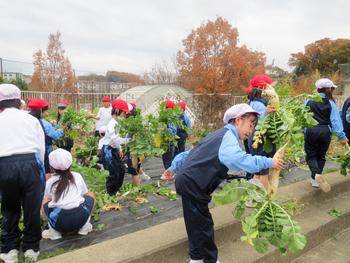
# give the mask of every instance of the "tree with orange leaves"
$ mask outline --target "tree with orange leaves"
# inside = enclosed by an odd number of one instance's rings
[[[69,60],[67,56],[65,56],[65,51],[63,48],[62,43],[60,39],[61,35],[60,32],[56,32],[56,34],[49,34],[49,42],[45,53],[40,48],[33,56],[35,69],[32,78],[32,89],[43,91],[55,92],[70,93],[76,93],[75,80],[71,65]]]
[[[337,39],[333,40],[328,38],[324,38],[316,41],[305,46],[304,52],[300,52],[292,54],[289,60],[289,65],[294,67],[294,72],[297,76],[313,74],[317,69],[322,76],[330,76],[335,73],[338,69],[338,64],[350,63],[350,39]]]
[[[237,47],[238,39],[238,30],[230,25],[227,20],[217,16],[216,21],[209,21],[191,32],[183,42],[184,48],[177,53],[177,61],[179,72],[179,81],[181,85],[197,92],[210,93],[230,93],[237,94],[242,93],[242,87],[248,85],[250,79],[253,75],[265,72],[265,55],[260,52],[253,51],[245,46]]]

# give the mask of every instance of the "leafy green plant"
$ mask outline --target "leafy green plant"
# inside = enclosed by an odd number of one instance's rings
[[[343,212],[341,212],[335,208],[333,208],[329,210],[328,213],[330,216],[338,218],[339,217],[341,217],[342,213]]]
[[[264,143],[264,150],[267,152],[271,152],[273,145],[276,145],[277,149],[289,141],[291,145],[296,145],[301,146],[300,141],[303,142],[304,135],[303,134],[304,128],[314,127],[318,122],[313,118],[313,114],[309,112],[309,108],[304,106],[303,98],[313,99],[319,101],[320,96],[312,95],[304,95],[302,96],[298,96],[286,98],[281,102],[282,107],[281,107],[275,112],[268,114],[266,117],[259,120],[256,129],[254,137],[254,143],[253,147],[257,147],[259,143]]]
[[[92,160],[93,160],[93,157],[97,155],[98,149],[98,140],[100,139],[94,136],[90,136],[86,138],[86,139],[83,146],[82,147],[78,146],[75,151],[75,157],[77,158],[78,162],[82,164],[83,165],[89,165]]]
[[[293,219],[291,214],[280,204],[276,201],[270,198],[269,194],[264,190],[246,181],[234,181],[225,185],[222,191],[213,194],[213,199],[216,205],[229,204],[227,203],[238,202],[233,212],[233,216],[241,220],[244,234],[241,238],[242,241],[246,241],[256,249],[260,253],[266,253],[270,244],[278,248],[281,253],[285,253],[289,250],[293,253],[298,253],[306,246],[306,237],[302,234],[301,229],[297,222]],[[250,213],[245,216],[245,202],[256,202],[258,206]]]
[[[135,116],[131,116],[127,118],[120,119],[118,122],[119,124],[117,128],[118,133],[123,137],[127,136],[132,140],[127,144],[131,154],[139,157],[158,156],[169,150],[169,143],[172,142],[176,145],[176,135],[171,133],[168,129],[168,124],[172,125],[175,130],[179,128],[184,129],[189,132],[188,128],[184,125],[180,119],[180,115],[182,114],[182,110],[179,106],[172,109],[167,109],[162,101],[160,107],[159,116],[157,117],[150,114],[150,115],[143,116],[139,114]]]
[[[340,173],[344,176],[347,176],[348,172],[350,172],[350,148],[347,144],[347,152],[346,150],[343,154],[342,152],[338,153],[336,157],[332,158],[333,160],[337,162],[341,165],[340,169]]]
[[[82,110],[80,111],[76,111],[71,107],[67,107],[65,110],[63,115],[60,121],[60,125],[64,127],[65,129],[65,137],[73,140],[79,136],[80,136],[82,131],[83,131],[87,132],[92,131],[92,122],[87,111]]]
[[[160,212],[160,209],[154,206],[150,206],[150,211],[152,214],[156,214]]]

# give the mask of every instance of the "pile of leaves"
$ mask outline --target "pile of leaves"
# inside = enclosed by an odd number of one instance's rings
[[[281,253],[285,254],[288,250],[293,253],[298,253],[306,246],[306,238],[302,233],[301,229],[297,222],[293,219],[293,209],[286,209],[283,204],[278,203],[276,200],[271,199],[268,193],[264,190],[246,181],[234,181],[225,185],[222,191],[213,194],[213,199],[216,205],[221,205],[234,202],[238,202],[233,212],[234,217],[241,220],[244,234],[241,239],[254,247],[257,252],[262,253],[266,253],[270,245],[277,247]],[[258,204],[251,213],[245,214],[246,202],[255,202]]]

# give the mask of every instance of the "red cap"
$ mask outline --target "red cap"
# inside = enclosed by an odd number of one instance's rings
[[[253,86],[249,85],[246,89],[245,91],[246,95],[249,95],[253,88]]]
[[[137,108],[137,104],[133,102],[128,103],[132,105],[134,109]]]
[[[57,106],[58,107],[59,107],[63,108],[64,106],[64,108],[69,106],[69,102],[65,101],[62,101],[58,103]]]
[[[172,108],[176,105],[175,104],[173,101],[169,100],[165,100],[164,103],[165,103],[165,107],[168,108]]]
[[[267,84],[268,85],[271,85],[273,82],[272,78],[270,76],[263,74],[259,75],[255,75],[250,82],[250,86],[255,87],[261,88],[265,88]]]
[[[112,102],[112,108],[121,110],[125,112],[125,113],[129,113],[130,111],[128,107],[128,103],[125,101],[121,99],[117,99]]]
[[[186,103],[182,101],[179,101],[176,105],[181,107],[184,112],[186,109]]]
[[[27,106],[29,109],[36,110],[40,110],[45,107],[48,107],[49,105],[49,103],[41,99],[37,98],[38,99],[28,99],[28,103]]]
[[[111,97],[107,96],[103,96],[102,98],[102,102],[111,102]]]

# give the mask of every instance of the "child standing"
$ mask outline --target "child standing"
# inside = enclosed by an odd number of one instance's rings
[[[95,116],[96,121],[96,125],[95,136],[98,137],[99,137],[99,131],[102,126],[107,126],[107,125],[111,119],[111,98],[108,96],[103,96],[102,101],[102,106],[99,110],[96,117]]]
[[[49,154],[49,162],[54,172],[53,176],[48,179],[46,183],[45,193],[43,203],[43,209],[48,219],[49,229],[42,232],[42,238],[54,240],[62,237],[61,233],[64,233],[76,231],[81,235],[86,235],[93,230],[90,221],[90,217],[95,204],[95,197],[93,193],[88,191],[87,187],[81,175],[75,172],[71,172],[70,168],[72,164],[72,155],[67,151],[63,149],[56,149]]]
[[[111,113],[112,117],[107,126],[105,137],[105,144],[102,150],[102,160],[104,168],[109,171],[109,175],[106,180],[106,190],[109,195],[115,195],[123,183],[125,173],[125,169],[124,164],[122,161],[123,153],[121,147],[122,144],[126,144],[129,139],[120,137],[120,135],[116,132],[116,128],[118,124],[117,119],[121,117],[125,117],[130,111],[127,102],[118,98],[117,100],[113,101]]]
[[[319,188],[326,192],[330,191],[331,187],[322,174],[326,159],[325,157],[331,141],[331,135],[332,131],[335,132],[340,141],[340,143],[346,145],[348,141],[344,132],[342,122],[332,95],[333,91],[337,87],[330,79],[324,78],[316,81],[315,85],[319,94],[322,96],[322,102],[317,102],[310,100],[306,101],[305,105],[310,107],[310,112],[314,113],[314,117],[318,122],[319,124],[311,128],[307,128],[304,135],[305,143],[304,147],[306,155],[306,161],[311,172],[311,183],[312,187]]]
[[[259,113],[258,119],[266,118],[266,115],[276,111],[273,107],[267,105],[267,101],[262,96],[262,92],[266,85],[272,85],[273,81],[270,76],[264,75],[255,75],[250,82],[250,87],[247,88],[250,89],[250,93],[248,94],[249,104],[253,109]],[[268,157],[272,157],[276,151],[276,147],[274,144],[271,152],[265,152],[263,148],[263,143],[260,143],[256,149],[252,147],[254,135],[255,130],[248,138],[247,143],[250,154],[255,155],[259,155]],[[265,169],[255,173],[254,178],[260,180],[263,185],[267,190],[269,184],[268,177],[269,169]],[[247,180],[252,179],[253,175],[247,173]]]
[[[182,197],[183,213],[189,244],[190,263],[217,263],[218,251],[214,241],[214,232],[213,221],[209,210],[208,205],[211,200],[211,194],[226,177],[229,169],[237,171],[243,170],[252,173],[258,172],[263,169],[274,168],[282,169],[283,160],[274,157],[273,159],[262,156],[253,156],[245,152],[241,149],[238,141],[246,139],[253,131],[258,113],[246,104],[239,104],[230,108],[226,111],[223,119],[226,126],[210,134],[200,142],[189,152],[184,152],[175,159],[181,165],[174,165],[163,174],[168,180],[174,170],[178,170],[176,177],[175,184],[177,193]]]
[[[19,110],[21,103],[21,92],[14,84],[0,84],[0,90],[0,192],[2,196],[1,201],[1,213],[3,217],[1,229],[1,250],[0,259],[7,263],[17,262],[18,258],[18,252],[21,242],[25,258],[35,261],[39,255],[40,247],[41,232],[40,223],[40,208],[41,204],[43,187],[45,182],[44,175],[41,171],[39,163],[44,163],[45,144],[44,133],[40,123],[37,119],[23,111]],[[24,229],[23,234],[18,226],[23,208]]]

